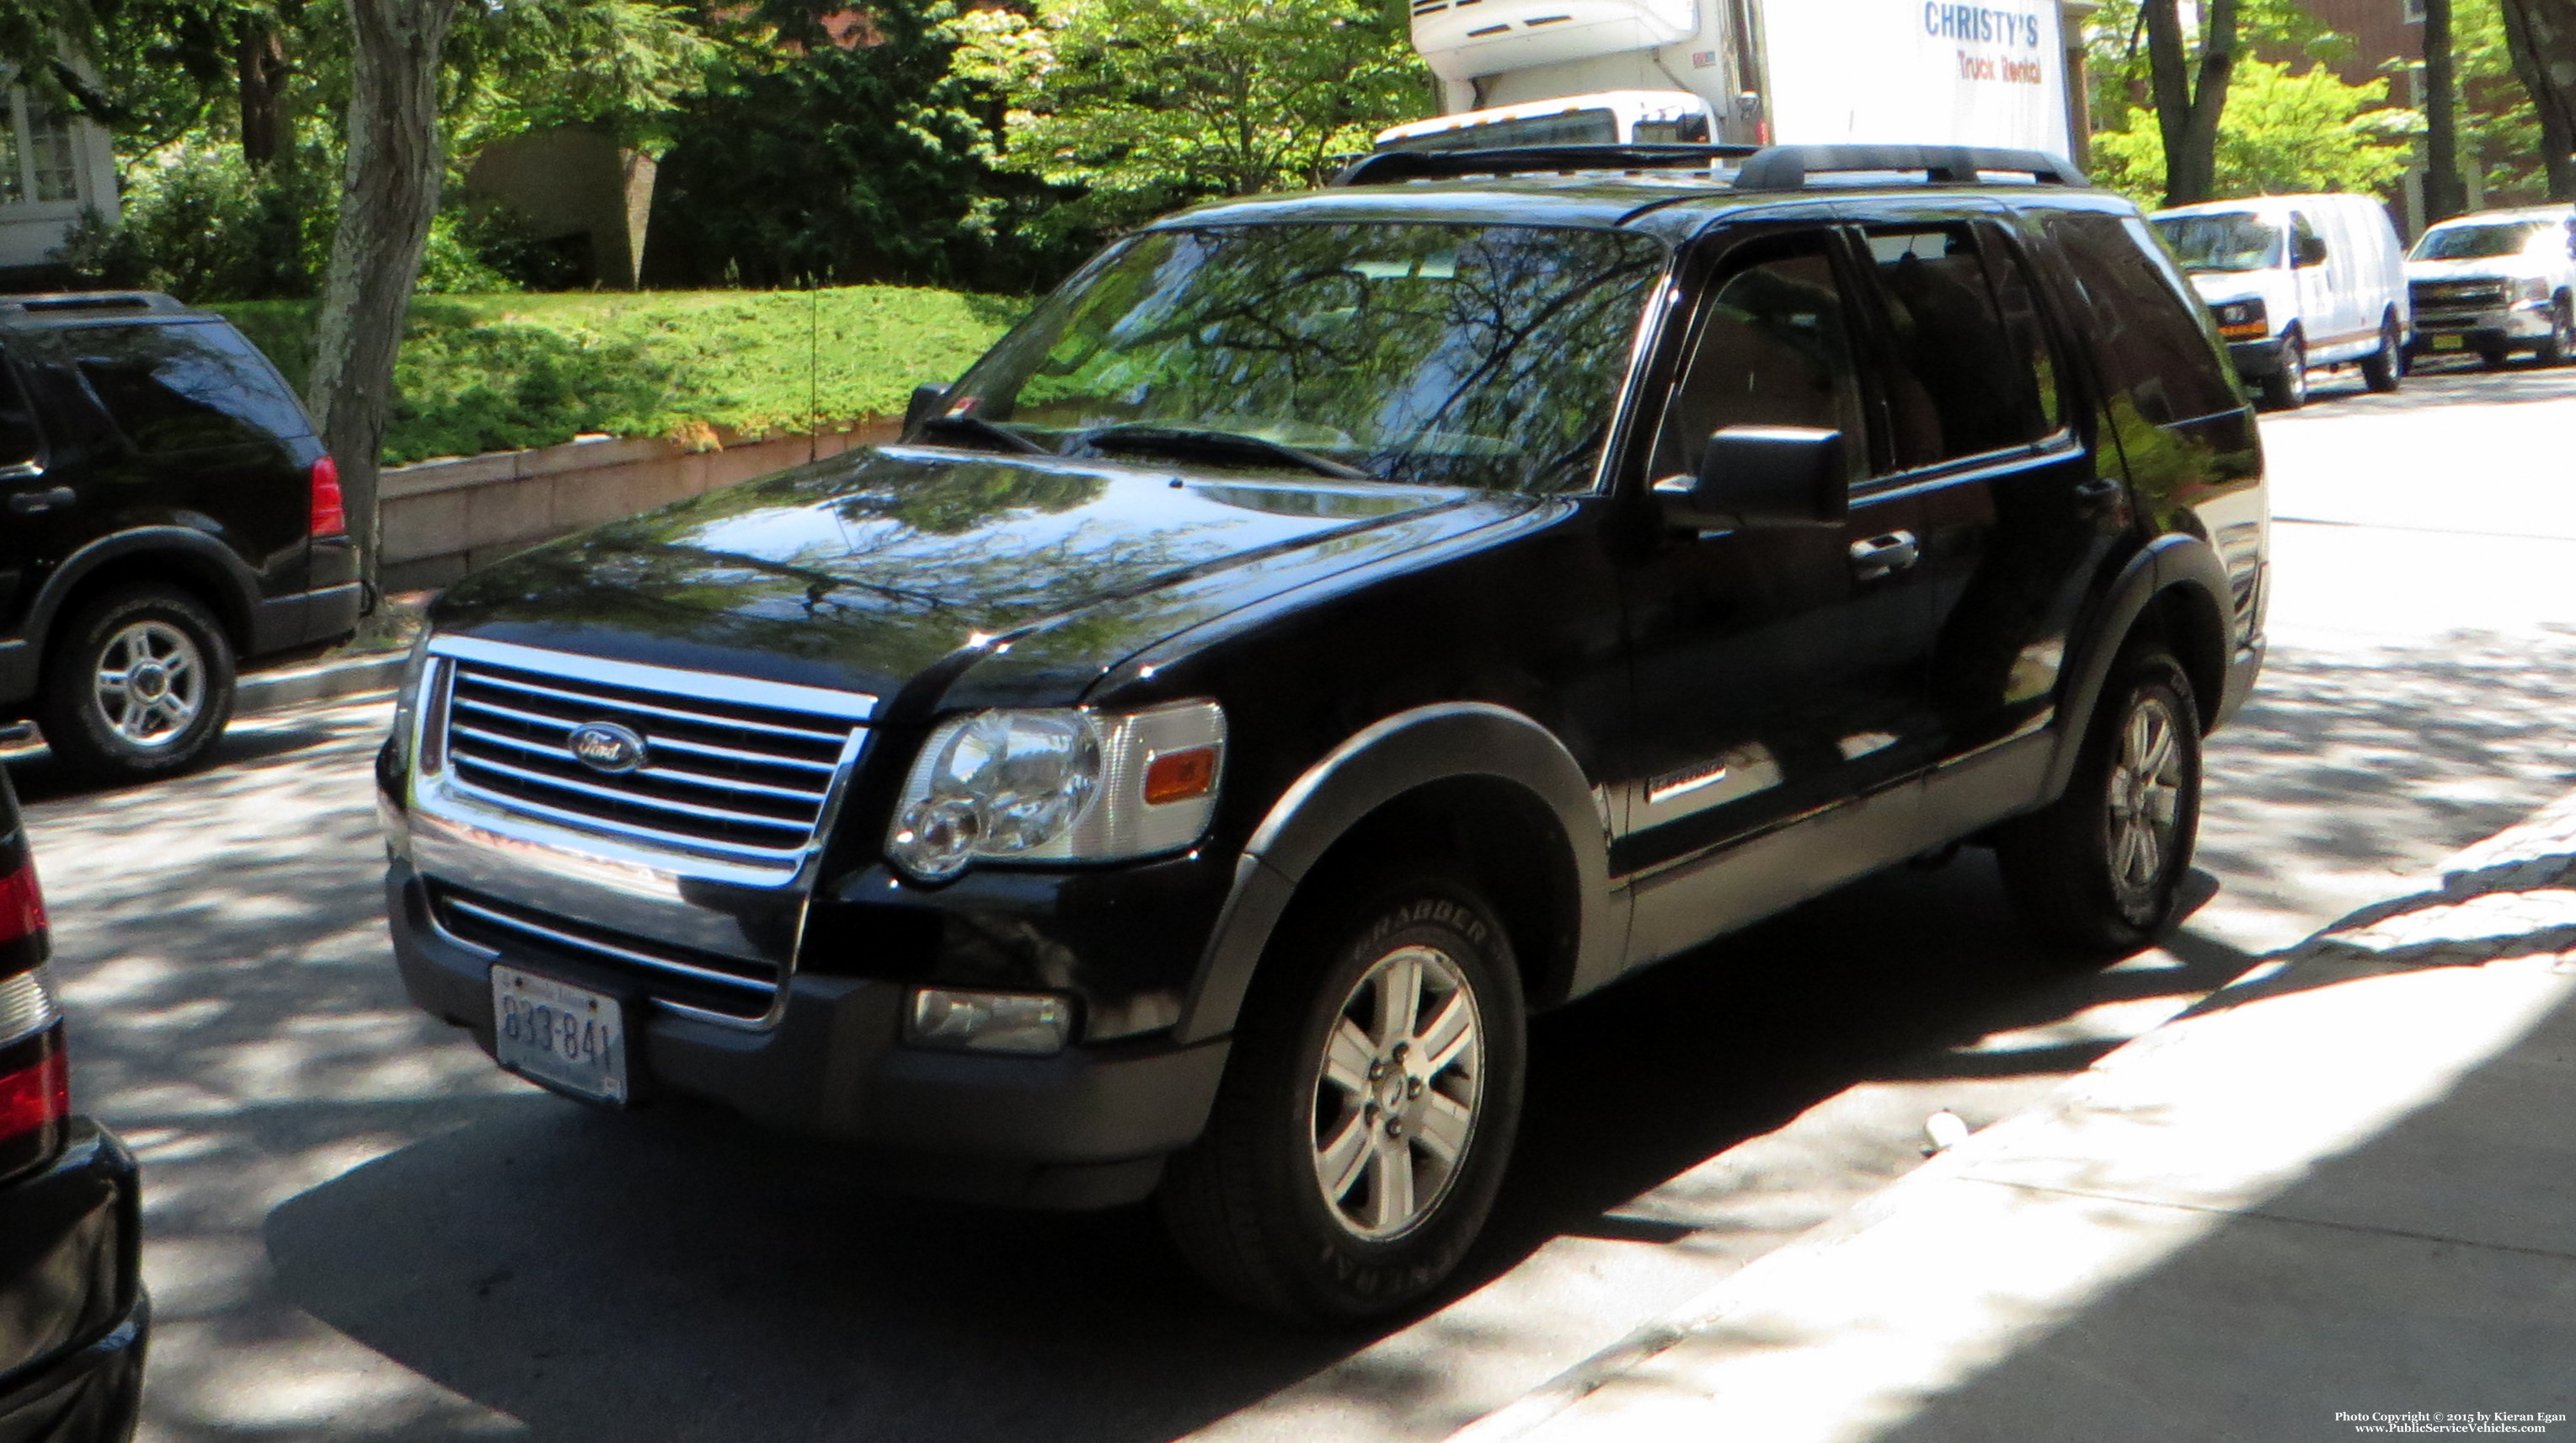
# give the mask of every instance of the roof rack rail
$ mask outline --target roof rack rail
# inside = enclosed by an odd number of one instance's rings
[[[1619,171],[1697,166],[1708,167],[1723,161],[1742,160],[1760,153],[1761,147],[1741,145],[1652,143],[1525,146],[1475,150],[1423,151],[1390,150],[1377,152],[1353,162],[1328,184],[1338,187],[1462,176],[1577,171]]]
[[[1812,174],[1828,173],[1924,171],[1929,184],[1979,185],[1983,173],[2027,173],[2039,184],[2087,187],[2091,182],[2068,161],[2039,151],[1973,147],[1910,145],[1803,145],[1771,147],[1748,159],[1733,181],[1737,190],[1780,191],[1805,189]]]
[[[0,294],[0,313],[43,315],[88,312],[138,311],[145,312],[181,312],[190,308],[167,294],[139,291],[96,291],[40,293]]]
[[[2038,184],[2083,187],[2091,182],[2068,161],[2039,151],[1949,146],[1895,145],[1817,145],[1764,147],[1702,144],[1587,144],[1444,151],[1381,151],[1355,161],[1328,184],[1338,187],[1449,177],[1579,171],[1624,171],[1715,165],[1729,160],[1743,163],[1730,178],[1739,191],[1789,191],[1807,188],[1811,176],[1837,173],[1921,171],[1930,184],[1975,185],[1988,173],[2027,174]]]

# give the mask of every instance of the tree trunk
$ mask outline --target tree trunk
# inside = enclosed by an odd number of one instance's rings
[[[2167,166],[2166,205],[2177,206],[2211,199],[2215,190],[2215,152],[2238,48],[2237,0],[2212,0],[2206,14],[2206,30],[2195,87],[2175,0],[2145,0],[2151,82]]]
[[[2576,201],[2576,119],[2576,0],[2505,0],[2502,7],[2509,50],[2517,75],[2534,101],[2542,129],[2550,197],[2560,201]]]
[[[2426,166],[2423,193],[2426,222],[2432,223],[2458,216],[2467,210],[2467,190],[2459,168],[2457,119],[2458,89],[2452,30],[2452,0],[2424,0],[2424,91]]]
[[[352,534],[360,540],[362,576],[372,585],[379,574],[378,478],[397,348],[444,177],[437,103],[440,52],[459,0],[347,0],[353,30],[353,80],[346,127],[345,193],[319,319],[309,396],[321,439],[338,462]]]
[[[286,123],[283,107],[283,88],[289,69],[280,34],[262,18],[250,19],[239,42],[237,60],[241,144],[244,158],[253,168],[264,168],[276,158],[285,143]]]

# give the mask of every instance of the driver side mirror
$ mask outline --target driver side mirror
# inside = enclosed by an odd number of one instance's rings
[[[950,387],[941,383],[923,383],[916,387],[908,402],[904,420],[904,432],[908,435],[915,431],[921,423],[945,410]]]
[[[2326,264],[2329,258],[2328,246],[2322,237],[2312,235],[2298,239],[2294,265],[2298,268],[2310,268]]]
[[[1736,426],[1717,431],[1710,439],[1696,475],[1675,475],[1655,482],[1653,490],[1666,523],[1676,528],[1694,531],[1842,527],[1848,518],[1849,477],[1845,437],[1840,431],[1790,427]]]

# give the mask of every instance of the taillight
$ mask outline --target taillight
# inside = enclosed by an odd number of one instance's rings
[[[45,933],[47,918],[35,870],[32,865],[23,865],[0,877],[0,947]]]
[[[310,534],[316,538],[345,536],[347,532],[344,498],[336,461],[327,453],[314,460],[310,469]]]
[[[30,1064],[0,1076],[0,1144],[8,1144],[59,1125],[70,1115],[67,1056],[59,1045],[60,1033],[51,1031],[39,1038],[38,1056]]]

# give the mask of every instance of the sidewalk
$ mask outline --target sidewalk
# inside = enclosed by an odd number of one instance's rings
[[[2576,794],[2446,862],[2418,893],[2358,912],[2100,1062],[2041,1107],[1976,1134],[1846,1215],[1760,1260],[1626,1342],[1455,1435],[1455,1443],[1747,1440],[1751,1443],[1955,1443],[2035,1440],[2286,1443],[2394,1430],[2423,1436],[2576,1435],[2576,954]]]

